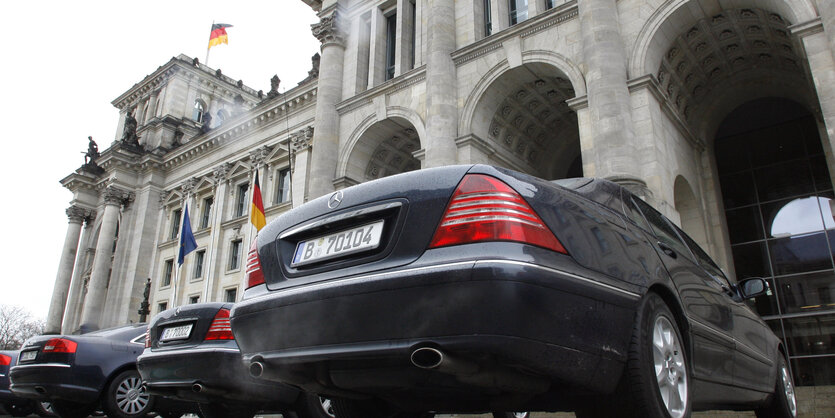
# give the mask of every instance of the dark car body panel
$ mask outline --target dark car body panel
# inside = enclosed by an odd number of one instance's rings
[[[151,345],[137,360],[137,367],[150,393],[189,401],[204,402],[243,401],[261,403],[272,401],[285,404],[292,404],[300,393],[299,389],[286,385],[256,380],[249,375],[242,361],[240,352],[235,340],[204,340],[218,310],[232,308],[232,303],[201,303],[164,311],[154,317],[149,327]],[[189,338],[165,342],[159,341],[164,328],[193,324]],[[195,384],[201,385],[202,389],[199,393],[193,390]]]
[[[30,338],[21,349],[21,352],[38,350],[37,357],[33,360],[19,363],[11,372],[12,383],[11,389],[18,396],[40,400],[63,400],[81,403],[95,402],[111,377],[125,369],[133,368],[136,357],[142,351],[143,345],[134,341],[144,334],[146,327],[143,323],[80,335],[63,336],[53,335]],[[78,344],[76,353],[43,353],[42,348],[50,338],[66,338]]]
[[[777,340],[730,287],[717,286],[686,248],[680,257],[671,258],[632,202],[632,194],[608,180],[574,179],[550,182],[500,168],[476,165],[421,170],[343,189],[340,207],[328,208],[328,195],[285,213],[258,235],[258,250],[267,283],[250,289],[232,311],[232,328],[247,362],[263,362],[266,378],[337,396],[379,396],[402,405],[416,399],[439,408],[465,405],[472,410],[490,410],[499,397],[495,393],[513,389],[453,379],[410,366],[407,353],[423,345],[475,360],[485,369],[496,364],[513,370],[520,379],[546,378],[551,384],[547,394],[530,392],[512,404],[517,409],[566,409],[564,393],[610,393],[623,373],[637,306],[648,291],[662,294],[682,321],[684,339],[694,359],[694,396],[694,407],[762,403],[770,390],[764,383],[774,382]],[[429,244],[456,186],[467,173],[494,176],[518,192],[565,247],[567,255],[520,242],[483,242],[429,249]],[[298,241],[296,230],[316,225],[303,239],[318,237],[371,219],[353,216],[358,209],[398,201],[383,249],[291,270],[289,260]],[[754,367],[749,374],[739,367]]]

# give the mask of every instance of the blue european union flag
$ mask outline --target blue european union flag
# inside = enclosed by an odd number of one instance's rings
[[[178,260],[178,267],[184,263],[184,259],[187,254],[193,251],[197,248],[197,244],[191,228],[187,204],[186,204],[180,237],[180,242]]]

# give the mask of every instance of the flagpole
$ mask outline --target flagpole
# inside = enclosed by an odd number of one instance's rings
[[[246,250],[248,255],[249,248],[252,243],[253,235],[252,231],[254,227],[252,216],[252,211],[255,194],[255,175],[250,180],[250,190],[249,221],[249,234]],[[258,170],[257,164],[254,171],[256,176],[257,176],[259,168]]]
[[[209,55],[211,47],[211,43],[207,44],[207,51],[206,55],[205,64],[206,65],[208,66],[209,60]],[[214,27],[215,22],[213,19],[210,29],[210,40],[211,38],[211,33]]]
[[[181,265],[175,260],[177,266],[174,272],[174,279],[172,283],[171,308],[176,307],[177,299],[177,285],[179,280],[180,272]],[[178,235],[177,239],[179,244],[182,242],[182,235],[183,231],[184,219],[187,207],[189,195],[187,194],[184,200],[183,210],[180,216],[180,226]],[[178,246],[177,257],[179,260],[179,255],[182,250],[182,244]]]

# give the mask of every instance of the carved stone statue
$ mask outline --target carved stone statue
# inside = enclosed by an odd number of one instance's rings
[[[96,159],[100,156],[96,142],[92,138],[92,136],[88,136],[88,149],[85,155],[85,164],[95,164]]]
[[[212,117],[210,113],[211,112],[206,112],[203,116],[201,128],[201,131],[204,133],[208,132],[211,128]]]
[[[277,97],[279,95],[278,90],[281,81],[277,75],[274,75],[271,79],[271,89],[268,93],[268,97],[271,98]]]
[[[133,109],[131,109],[126,112],[123,134],[121,141],[125,144],[134,146],[139,147],[138,137],[136,132],[138,123],[136,119],[133,115]]]

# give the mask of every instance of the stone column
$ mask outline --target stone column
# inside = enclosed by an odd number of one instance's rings
[[[342,80],[344,56],[345,50],[342,30],[340,25],[338,12],[333,8],[330,14],[320,14],[321,18],[320,23],[312,25],[312,33],[322,42],[320,69],[315,116],[315,126],[313,154],[310,171],[309,195],[311,199],[324,195],[334,190],[333,181],[338,158],[339,144],[339,115],[336,109],[336,104],[342,99]]]
[[[817,4],[823,27],[828,39],[830,52],[835,54],[835,2],[828,0],[817,0]]]
[[[82,247],[82,254],[77,255],[72,275],[72,280],[62,323],[61,333],[65,334],[72,333],[78,326],[78,318],[84,290],[84,280],[83,276],[85,269],[85,263],[87,259],[85,253],[91,250]],[[93,228],[92,221],[96,216],[95,211],[89,210],[81,236],[80,245],[87,245]]]
[[[456,145],[458,116],[456,70],[451,55],[455,48],[455,9],[454,0],[427,0],[428,12],[426,75],[426,138],[421,138],[426,154],[425,167],[432,167],[457,164],[457,149]]]
[[[619,28],[616,0],[585,0],[578,2],[585,64],[591,141],[580,141],[593,144],[590,154],[583,153],[584,168],[594,170],[583,175],[602,177],[615,181],[630,184],[643,184],[634,148],[635,135],[631,113],[630,97],[627,85],[627,60]]]
[[[77,206],[72,206],[65,210],[69,219],[69,223],[59,264],[48,314],[45,329],[45,334],[56,334],[61,332],[61,326],[70,287],[71,280],[78,247],[81,228],[85,218],[85,210]]]
[[[222,226],[224,211],[226,205],[228,182],[227,176],[232,166],[230,163],[225,163],[213,169],[213,180],[214,202],[212,210],[210,254],[206,263],[206,280],[205,278],[203,301],[206,302],[214,300],[213,295],[216,294],[216,283],[215,278],[222,269],[224,264],[222,260],[218,261],[222,248]]]
[[[413,51],[412,47],[414,43],[413,31],[414,29],[416,5],[414,9],[410,0],[398,0],[397,7],[397,22],[396,29],[397,33],[395,59],[395,77],[409,71],[413,68]]]
[[[80,321],[81,327],[86,325],[98,328],[101,323],[101,316],[106,298],[110,272],[112,264],[112,252],[120,208],[131,197],[131,193],[115,187],[111,186],[104,190],[104,210],[101,227],[96,245],[96,252],[87,293]]]

